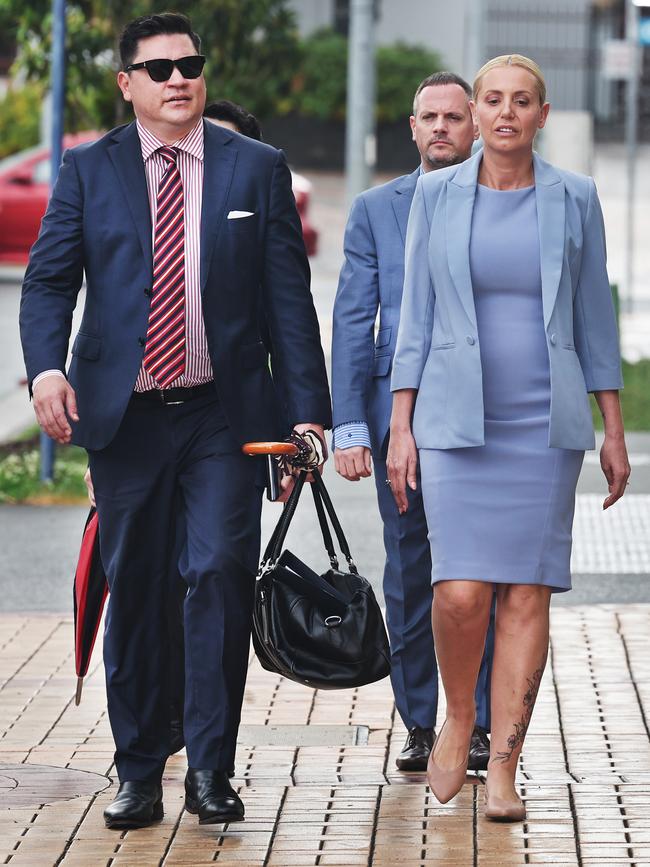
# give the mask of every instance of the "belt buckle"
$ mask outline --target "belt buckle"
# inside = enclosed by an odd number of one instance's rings
[[[157,389],[159,395],[161,400],[161,403],[166,406],[179,405],[183,404],[185,402],[182,400],[178,400],[174,401],[170,400],[166,400],[165,395],[165,389]]]

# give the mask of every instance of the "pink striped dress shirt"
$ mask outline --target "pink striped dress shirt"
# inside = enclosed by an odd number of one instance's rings
[[[200,288],[200,231],[204,166],[204,143],[203,122],[202,120],[182,139],[170,145],[179,151],[177,163],[183,184],[185,215],[185,287],[186,309],[186,370],[169,387],[194,386],[213,380],[213,371],[209,353],[202,312]],[[136,120],[138,134],[140,139],[146,177],[152,226],[152,247],[155,233],[157,192],[160,180],[168,165],[156,151],[166,143],[160,141]],[[158,383],[141,367],[135,386],[136,392],[159,388]]]

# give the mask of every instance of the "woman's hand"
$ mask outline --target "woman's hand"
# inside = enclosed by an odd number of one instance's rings
[[[594,392],[594,396],[597,402],[603,418],[604,434],[604,440],[600,453],[600,459],[601,467],[608,483],[609,495],[603,502],[603,509],[607,509],[617,501],[624,494],[630,473],[630,467],[625,442],[623,422],[618,391],[613,389]]]
[[[417,487],[417,450],[414,438],[409,428],[398,432],[391,432],[387,457],[387,470],[388,476],[387,483],[390,484],[391,490],[400,514],[406,513],[408,506],[406,488],[407,484],[414,492]]]
[[[624,495],[631,470],[624,438],[620,436],[610,436],[606,435],[600,453],[600,459],[601,467],[608,483],[609,495],[603,502],[603,509],[607,509]]]

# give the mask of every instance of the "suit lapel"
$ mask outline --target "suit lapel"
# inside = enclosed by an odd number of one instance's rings
[[[404,177],[401,184],[396,188],[395,193],[392,199],[392,206],[402,239],[405,244],[409,213],[415,189],[420,171],[419,167],[412,173]]]
[[[232,181],[237,152],[234,143],[234,137],[221,128],[208,122],[204,122],[205,141],[204,154],[204,170],[201,219],[200,260],[200,272],[201,292],[205,288],[213,248],[225,217],[225,205]]]
[[[545,162],[535,154],[534,159],[534,167],[536,190],[536,202],[539,234],[544,327],[548,327],[554,308],[562,272],[565,240],[565,186],[560,176],[551,165]]]
[[[125,198],[139,238],[145,262],[152,268],[152,227],[146,179],[140,141],[135,122],[116,133],[115,143],[107,149],[114,166],[124,193]]]
[[[481,154],[480,151],[460,166],[455,174],[446,184],[447,199],[446,204],[446,238],[448,265],[452,279],[466,313],[473,326],[477,326],[470,267],[469,252],[472,219]]]

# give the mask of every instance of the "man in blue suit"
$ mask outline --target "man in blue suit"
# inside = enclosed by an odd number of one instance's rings
[[[391,649],[391,677],[396,706],[408,731],[406,742],[396,761],[399,770],[424,771],[435,735],[438,693],[437,669],[431,626],[431,562],[421,490],[408,490],[409,510],[400,516],[387,483],[386,458],[391,410],[390,373],[398,327],[404,274],[404,248],[409,211],[419,174],[466,161],[478,133],[470,110],[471,88],[461,77],[445,71],[427,77],[416,90],[410,125],[422,161],[414,172],[362,193],[353,203],[345,234],[345,255],[334,308],[332,371],[334,422],[334,458],[337,471],[352,482],[371,475],[371,454],[374,465],[379,509],[383,521],[386,561],[383,584]],[[469,769],[486,769],[489,756],[489,688],[492,646],[491,628],[476,691],[477,717],[471,745]],[[376,339],[373,333],[378,310],[380,319]]]
[[[187,749],[186,808],[205,823],[243,820],[244,806],[227,779],[234,757],[248,658],[255,573],[258,561],[262,481],[257,464],[240,451],[244,441],[282,439],[291,428],[322,430],[331,424],[328,387],[317,320],[309,288],[309,271],[287,165],[282,152],[202,120],[206,94],[199,40],[185,16],[167,13],[137,19],[125,27],[120,44],[122,67],[117,80],[125,100],[132,103],[137,121],[67,152],[25,276],[21,306],[21,336],[36,415],[43,429],[60,442],[73,441],[87,449],[99,516],[101,553],[110,587],[104,647],[108,702],[120,788],[104,815],[108,828],[142,827],[163,817],[161,777],[170,749],[166,586],[177,514],[186,538],[177,567],[188,588],[184,603],[185,649],[184,731]],[[85,271],[87,291],[82,323],[72,349],[73,359],[66,377],[65,369],[72,313]],[[279,402],[259,324],[263,311],[282,397]]]

